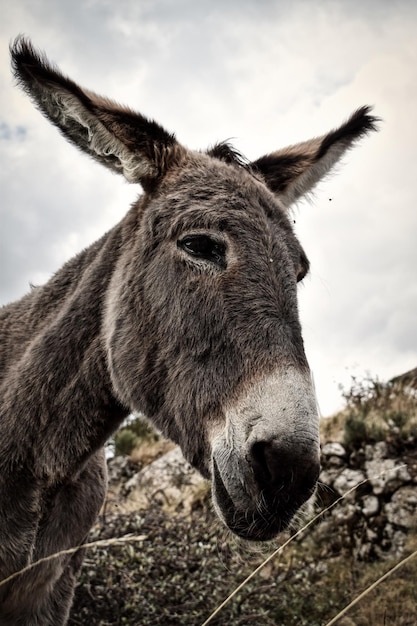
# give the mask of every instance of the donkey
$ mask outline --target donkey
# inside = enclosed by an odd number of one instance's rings
[[[247,162],[229,143],[219,143],[205,152],[189,151],[158,123],[78,86],[66,77],[22,36],[11,45],[12,65],[17,80],[46,117],[76,146],[132,183],[140,183],[143,193],[116,227],[64,265],[46,284],[0,310],[1,351],[0,484],[0,580],[55,552],[83,544],[107,493],[103,444],[131,411],[141,411],[164,435],[179,444],[186,459],[212,482],[213,502],[218,515],[230,530],[246,539],[269,540],[287,526],[297,509],[313,495],[319,472],[319,441],[316,402],[303,344],[297,308],[297,284],[308,273],[309,261],[294,233],[287,209],[328,173],[348,148],[377,126],[368,106],[360,108],[339,128],[326,135]],[[58,626],[67,623],[77,571],[82,561],[82,550],[44,562],[0,585],[0,622],[2,626],[17,625]]]

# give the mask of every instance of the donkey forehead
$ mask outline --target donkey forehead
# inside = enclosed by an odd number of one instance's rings
[[[153,218],[160,222],[165,220],[168,229],[173,236],[182,230],[189,228],[212,228],[222,230],[242,230],[248,226],[253,230],[264,232],[281,228],[288,232],[293,231],[284,208],[277,197],[269,190],[265,183],[244,166],[226,163],[205,154],[192,153],[186,162],[164,182]]]

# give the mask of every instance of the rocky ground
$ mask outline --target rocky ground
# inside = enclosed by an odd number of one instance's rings
[[[321,484],[319,491],[322,502],[327,505],[349,491],[353,486],[361,485],[334,507],[316,531],[318,537],[322,536],[329,547],[334,553],[347,546],[354,556],[362,560],[397,557],[402,556],[407,539],[408,533],[417,527],[417,450],[414,441],[403,449],[400,456],[396,450],[389,447],[385,440],[374,444],[368,444],[349,454],[340,443],[326,443],[322,449],[322,470],[320,478]],[[338,530],[336,535],[330,531],[336,526]]]
[[[378,387],[370,396],[355,393],[350,399],[351,412],[344,415],[345,431],[343,436],[323,436],[321,477],[313,514],[333,504],[332,508],[256,575],[210,623],[214,626],[247,624],[286,626],[324,626],[339,610],[400,559],[417,549],[417,449],[415,396],[407,396],[407,422],[389,390],[390,413],[383,407]],[[144,468],[139,458],[117,457],[109,461],[110,488],[107,504],[90,539],[109,539],[109,545],[89,549],[83,564],[69,626],[112,626],[124,624],[131,626],[200,626],[233,589],[280,544],[257,546],[240,542],[222,527],[211,508],[209,485],[185,463],[178,449],[172,449]],[[415,626],[417,622],[417,563],[415,558],[339,622],[338,626]],[[384,415],[383,424],[373,418],[375,392],[378,399],[378,416]],[[131,536],[132,540],[121,544],[114,543],[114,538]],[[356,418],[366,413],[366,425]],[[373,410],[365,412],[371,397]],[[282,543],[291,535],[284,535],[278,540]]]
[[[211,508],[207,484],[182,460],[179,451],[174,450],[140,472],[127,456],[109,461],[110,494],[107,506],[92,534],[92,539],[108,539],[132,535],[136,537],[131,543],[90,549],[84,562],[70,622],[71,626],[128,624],[134,626],[200,625],[227,595],[263,558],[259,548],[239,543],[222,528]],[[281,594],[282,589],[310,582],[327,574],[338,557],[358,563],[400,557],[406,549],[409,533],[417,527],[417,447],[410,444],[408,451],[400,457],[382,441],[350,453],[339,443],[328,443],[323,446],[323,468],[317,506],[327,506],[360,482],[361,486],[340,502],[296,544],[290,567],[286,558],[278,560],[263,571],[212,623],[217,624],[277,624],[314,626],[325,622],[300,621],[298,605],[291,609]],[[318,601],[311,587],[303,590],[302,611],[306,614],[311,603]],[[331,607],[323,600],[322,615],[330,617]]]

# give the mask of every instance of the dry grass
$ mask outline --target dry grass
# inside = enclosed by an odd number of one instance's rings
[[[90,623],[105,626],[127,625],[132,626],[200,626],[228,595],[257,567],[264,557],[254,549],[247,550],[223,529],[213,513],[206,488],[197,496],[188,517],[174,517],[155,505],[145,512],[107,517],[95,530],[93,538],[109,538],[131,533],[144,537],[140,544],[100,547],[89,553],[83,567],[69,626],[78,626]],[[236,626],[253,624],[259,626],[324,626],[347,605],[398,562],[390,560],[367,562],[357,560],[354,553],[344,546],[334,553],[328,538],[325,547],[314,529],[295,541],[237,593],[211,622],[211,626]],[[346,395],[347,407],[342,413],[322,423],[322,441],[339,441],[352,448],[383,439],[397,449],[415,450],[417,443],[417,406],[415,392],[397,384],[381,385],[372,381],[363,381],[354,385]],[[415,626],[417,622],[417,559],[413,559],[373,590],[337,622],[337,626]],[[404,555],[417,550],[417,533],[409,535]],[[340,528],[329,525],[330,536],[337,536]],[[147,454],[148,442],[137,458]],[[159,445],[154,452],[159,455]]]
[[[363,380],[352,379],[351,387],[343,392],[346,403],[346,408],[334,416],[321,420],[321,430],[322,442],[339,442],[350,448],[356,448],[366,443],[371,443],[384,440],[395,445],[401,445],[417,438],[417,389],[400,380],[395,382],[383,383],[369,377]]]
[[[322,418],[320,422],[320,439],[323,444],[330,442],[334,442],[343,443],[343,439],[344,427],[348,411],[344,410],[331,417]]]
[[[153,441],[141,441],[134,446],[130,453],[130,458],[132,462],[138,464],[142,467],[148,465],[164,454],[175,448],[175,444],[167,440],[161,438]]]
[[[121,624],[140,626],[197,626],[202,624],[217,607],[263,560],[264,556],[252,549],[246,550],[220,527],[207,499],[198,502],[190,517],[174,519],[158,508],[152,507],[142,516],[132,514],[102,521],[94,534],[99,539],[132,533],[141,537],[141,544],[113,546],[109,550],[102,546],[89,553],[84,564],[70,625],[78,626],[89,622],[106,626]],[[373,563],[359,562],[346,552],[335,555],[324,553],[313,532],[292,543],[258,575],[242,588],[211,622],[213,626],[251,624],[266,626],[324,626],[342,609],[397,562],[388,560]],[[341,626],[415,626],[417,599],[417,560],[410,562],[372,592],[337,623]],[[417,538],[412,534],[406,547],[407,554],[417,548]]]

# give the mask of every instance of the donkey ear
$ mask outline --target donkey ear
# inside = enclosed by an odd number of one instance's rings
[[[182,150],[175,138],[155,122],[143,116],[82,88],[66,77],[55,67],[50,64],[45,56],[34,49],[29,40],[19,36],[11,47],[12,67],[16,78],[44,115],[73,143],[92,157],[112,170],[123,174],[129,182],[140,182],[145,189],[153,187],[164,174],[172,161],[180,156]]]
[[[376,125],[379,119],[371,115],[371,107],[365,106],[356,111],[340,128],[336,129],[321,137],[288,147],[279,151],[264,156],[252,163],[252,167],[262,174],[267,184],[272,191],[277,194],[284,203],[288,207],[312,189],[335,165],[346,151],[358,140],[369,132],[377,129]]]

